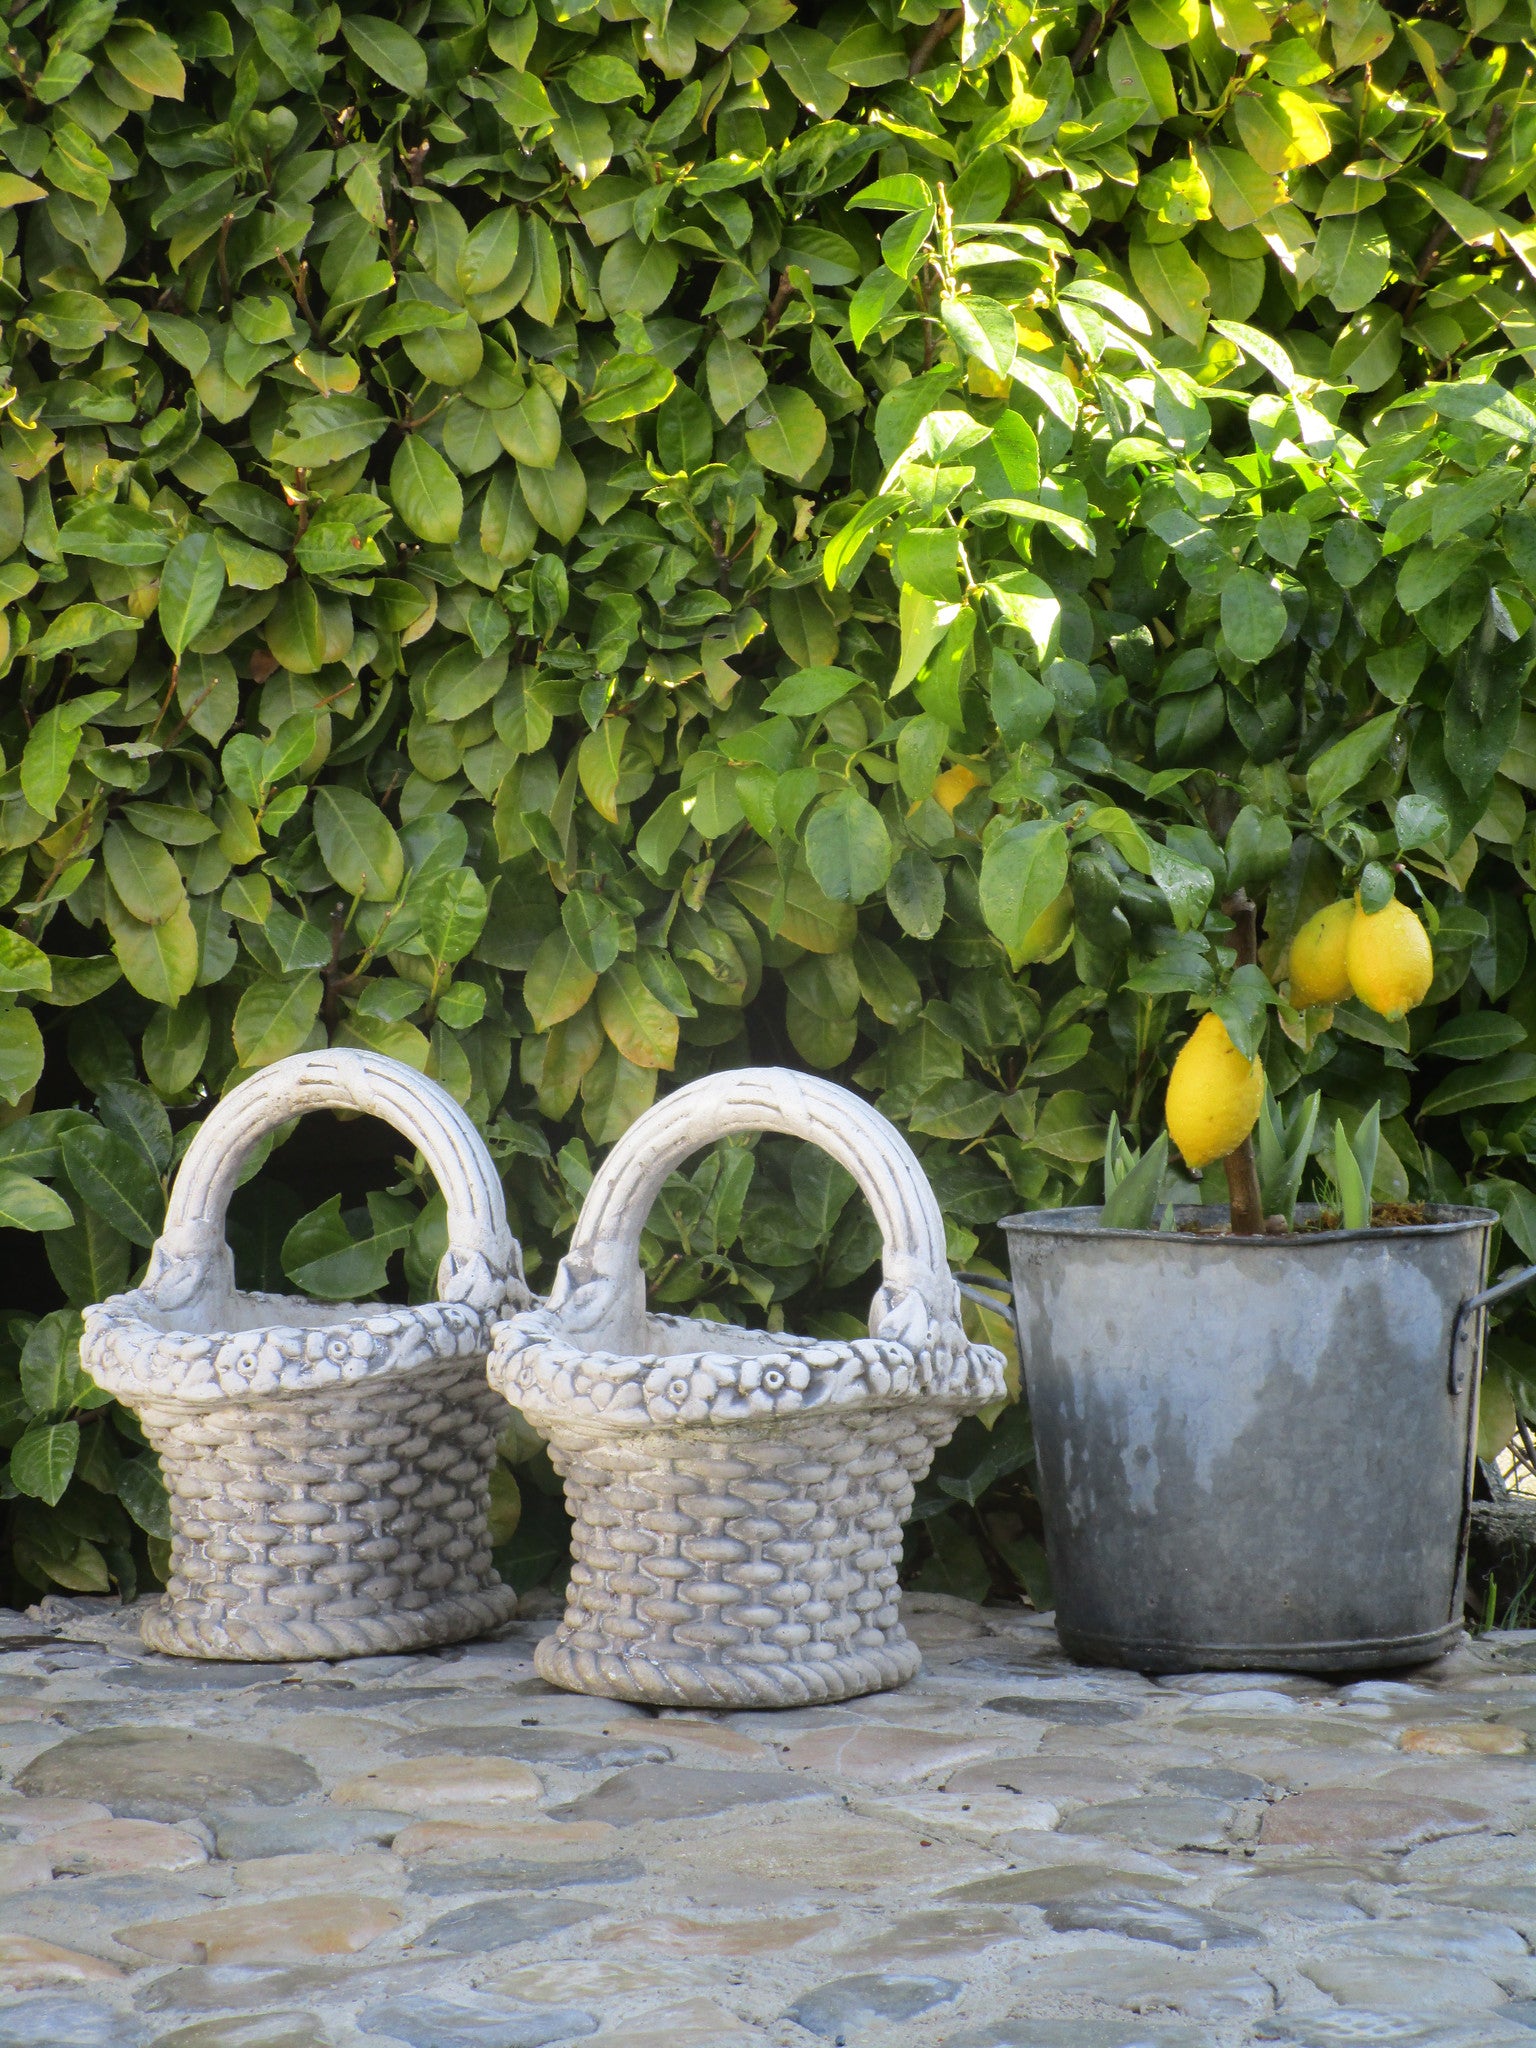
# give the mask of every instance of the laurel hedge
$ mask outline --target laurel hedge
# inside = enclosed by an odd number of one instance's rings
[[[1321,1088],[1316,1186],[1333,1170],[1327,1134],[1381,1104],[1377,1194],[1491,1201],[1511,1258],[1535,1256],[1536,961],[1530,960],[1536,584],[1535,30],[1529,0],[1365,1],[830,0],[396,0],[121,12],[112,0],[16,0],[0,80],[0,692],[0,1209],[11,1289],[0,1368],[5,1597],[142,1587],[165,1564],[165,1495],[136,1427],[80,1374],[78,1312],[140,1269],[180,1150],[209,1100],[247,1071],[324,1041],[370,1046],[434,1075],[486,1132],[535,1278],[547,1278],[599,1152],[675,1078],[762,1059],[829,1071],[877,1101],[917,1144],[945,1209],[956,1264],[996,1266],[1005,1211],[1095,1198],[1122,1131],[1147,1140],[1189,1011],[1214,1002],[1287,1104]],[[719,1148],[668,1187],[645,1240],[655,1299],[696,1314],[851,1332],[872,1287],[873,1226],[840,1169],[768,1140]],[[429,1285],[444,1222],[420,1168],[368,1126],[333,1124],[281,1144],[237,1197],[230,1223],[245,1284],[344,1298]],[[1029,1488],[1029,1418],[1020,1404],[963,1430],[923,1495],[911,1567],[930,1586],[1047,1592]],[[1288,937],[1313,907],[1356,886],[1420,903],[1437,936],[1432,1000],[1402,1025],[1351,1005],[1301,1017],[1282,999]],[[548,1461],[514,1423],[496,1493],[504,1567],[524,1584],[558,1567],[563,1525]],[[1536,1408],[1527,1310],[1498,1331],[1485,1449]],[[1261,967],[1238,959],[1233,905],[1263,901]]]

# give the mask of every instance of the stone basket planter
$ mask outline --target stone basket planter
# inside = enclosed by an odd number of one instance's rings
[[[1003,1358],[964,1335],[938,1204],[917,1160],[892,1124],[851,1094],[826,1082],[779,1069],[749,1069],[699,1080],[667,1097],[632,1126],[597,1173],[548,1302],[497,1324],[490,1379],[547,1438],[574,1520],[574,1560],[564,1624],[535,1654],[545,1680],[573,1690],[665,1706],[764,1707],[833,1700],[902,1684],[921,1663],[898,1618],[897,1565],[914,1486],[961,1417],[1003,1397]],[[777,1130],[818,1144],[854,1174],[882,1230],[883,1280],[870,1313],[870,1338],[851,1342],[795,1337],[648,1312],[638,1250],[642,1227],[667,1174],[689,1155],[726,1134]]]
[[[323,1050],[283,1059],[238,1086],[212,1110],[185,1155],[143,1286],[86,1310],[82,1360],[96,1381],[135,1411],[161,1460],[172,1509],[172,1566],[168,1596],[144,1621],[145,1642],[161,1652],[223,1659],[280,1660],[394,1653],[473,1636],[513,1615],[516,1601],[491,1567],[485,1508],[500,1405],[483,1377],[493,1318],[530,1302],[494,1167],[470,1121],[442,1089],[400,1063],[360,1050]],[[260,1137],[301,1113],[329,1107],[379,1116],[421,1150],[448,1202],[448,1249],[437,1272],[438,1301],[423,1306],[327,1304],[300,1297],[237,1293],[223,1217],[244,1163]]]

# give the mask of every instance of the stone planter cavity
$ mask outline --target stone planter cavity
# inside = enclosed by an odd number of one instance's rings
[[[1003,1358],[965,1336],[937,1201],[917,1159],[892,1125],[856,1097],[828,1082],[778,1069],[749,1069],[702,1079],[669,1095],[630,1127],[596,1175],[548,1302],[497,1324],[490,1379],[547,1439],[573,1515],[573,1567],[562,1628],[539,1645],[535,1666],[546,1681],[578,1691],[664,1706],[771,1707],[840,1699],[902,1684],[921,1662],[898,1617],[897,1561],[915,1484],[962,1417],[1004,1397]],[[768,1130],[820,1145],[855,1176],[882,1232],[883,1274],[864,1340],[830,1342],[648,1313],[639,1256],[640,1230],[669,1172],[692,1153],[728,1134]]]
[[[1247,1238],[1225,1235],[1226,1209],[1182,1210],[1177,1219],[1201,1230],[1102,1229],[1092,1207],[1005,1218],[1060,1640],[1071,1657],[1147,1670],[1246,1668],[1340,1672],[1413,1664],[1441,1655],[1459,1641],[1480,1370],[1488,1306],[1536,1278],[1530,1267],[1483,1289],[1493,1210],[1441,1206],[1408,1225]]]
[[[212,1110],[185,1154],[142,1287],[87,1309],[81,1358],[96,1381],[135,1411],[161,1460],[172,1512],[170,1591],[143,1624],[150,1647],[175,1655],[279,1661],[394,1653],[470,1637],[512,1616],[517,1602],[492,1569],[485,1508],[500,1404],[484,1380],[492,1319],[530,1301],[494,1167],[470,1121],[443,1089],[402,1064],[366,1051],[310,1051],[273,1064],[239,1085]],[[293,1117],[318,1108],[356,1111],[384,1119],[421,1151],[447,1201],[448,1243],[432,1304],[357,1306],[238,1291],[223,1225],[229,1199],[258,1140]]]

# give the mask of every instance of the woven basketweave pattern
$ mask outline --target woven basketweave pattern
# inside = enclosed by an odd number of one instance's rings
[[[711,1077],[673,1094],[629,1129],[595,1179],[548,1304],[497,1324],[489,1377],[547,1438],[574,1519],[573,1566],[563,1627],[535,1652],[540,1675],[568,1688],[666,1706],[771,1707],[835,1700],[904,1683],[921,1662],[899,1623],[897,1569],[914,1487],[962,1415],[1003,1397],[1003,1358],[964,1335],[936,1202],[913,1154],[885,1119],[833,1084],[771,1069]],[[884,1271],[866,1339],[838,1343],[646,1314],[637,1252],[643,1218],[671,1165],[727,1131],[776,1128],[824,1145],[856,1175],[883,1229]]]
[[[237,1658],[294,1659],[378,1654],[471,1636],[506,1619],[516,1610],[514,1598],[493,1573],[485,1518],[498,1406],[476,1354],[465,1363],[446,1363],[340,1394],[325,1390],[205,1407],[147,1401],[139,1413],[175,1503],[176,1538],[167,1601],[143,1626],[146,1642],[164,1652]]]
[[[919,1403],[861,1415],[857,1428],[836,1412],[721,1432],[604,1436],[567,1428],[551,1449],[575,1519],[574,1554],[564,1627],[535,1653],[541,1676],[567,1688],[671,1706],[770,1707],[818,1703],[899,1685],[917,1673],[921,1658],[900,1623],[897,1576],[903,1530],[917,1482],[956,1423],[952,1408]]]
[[[407,1068],[373,1054],[347,1050],[297,1055],[242,1083],[214,1109],[186,1154],[142,1288],[87,1309],[81,1359],[98,1383],[134,1409],[161,1458],[173,1523],[168,1595],[143,1626],[151,1647],[179,1655],[266,1660],[396,1653],[475,1635],[513,1615],[517,1602],[492,1569],[487,1524],[488,1486],[500,1409],[483,1376],[494,1315],[529,1303],[496,1174],[472,1126],[446,1093]],[[417,1307],[340,1305],[237,1291],[224,1233],[224,1209],[252,1144],[304,1109],[350,1108],[382,1116],[420,1147],[448,1200],[448,1249],[438,1270],[439,1301]]]

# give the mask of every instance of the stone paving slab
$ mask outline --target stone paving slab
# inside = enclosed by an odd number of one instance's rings
[[[534,1676],[532,1648],[553,1620],[528,1614],[491,1640],[438,1653],[320,1665],[197,1664],[143,1653],[133,1609],[58,1597],[0,1621],[0,2048],[814,2048],[1519,2048],[1536,2048],[1536,1632],[1487,1635],[1421,1670],[1344,1685],[1278,1674],[1185,1674],[1159,1680],[1069,1664],[1045,1616],[918,1594],[904,1605],[925,1671],[898,1694],[786,1713],[677,1714],[560,1694]]]

